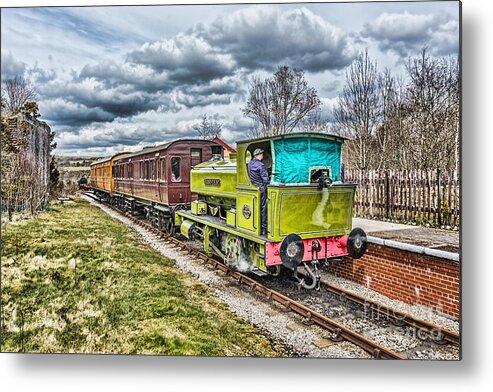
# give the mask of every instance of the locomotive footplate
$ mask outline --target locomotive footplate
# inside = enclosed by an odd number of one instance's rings
[[[260,244],[264,244],[270,242],[267,237],[258,235],[257,234],[229,226],[227,225],[225,221],[219,218],[210,216],[201,216],[195,215],[188,211],[181,210],[176,213],[177,218],[176,224],[179,225],[183,218],[192,220],[193,221],[216,228],[228,233],[234,234],[238,236],[246,239]]]

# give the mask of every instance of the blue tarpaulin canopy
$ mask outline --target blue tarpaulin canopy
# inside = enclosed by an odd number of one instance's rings
[[[273,182],[283,184],[303,184],[310,183],[311,170],[317,169],[328,168],[331,177],[333,181],[340,181],[341,177],[341,148],[342,142],[338,140],[308,137],[292,137],[275,140],[273,140],[274,154]]]

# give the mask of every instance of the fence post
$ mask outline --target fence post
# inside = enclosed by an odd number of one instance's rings
[[[437,169],[437,200],[438,206],[437,204],[438,213],[438,217],[437,222],[440,227],[442,225],[441,212],[441,207],[440,188],[441,184],[440,183],[440,169]]]
[[[389,196],[389,173],[388,169],[386,170],[385,171],[385,180],[384,184],[385,198],[385,215],[386,219],[389,219],[389,207],[390,203]]]

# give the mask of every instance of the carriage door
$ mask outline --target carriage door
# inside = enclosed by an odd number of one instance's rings
[[[190,162],[191,168],[202,162],[202,149],[200,148],[192,148],[190,154]]]

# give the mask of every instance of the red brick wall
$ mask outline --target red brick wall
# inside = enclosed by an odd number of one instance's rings
[[[459,278],[460,274],[459,263],[431,256],[414,253],[379,245],[369,243],[367,253],[360,259],[356,260],[346,257],[343,263],[333,265],[328,269],[333,274],[356,282],[392,299],[400,300],[407,303],[428,306],[455,317],[459,317]]]

